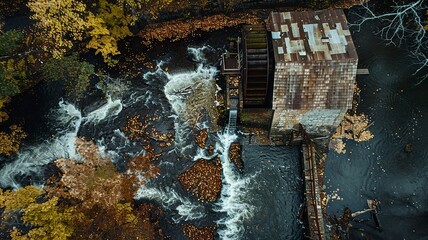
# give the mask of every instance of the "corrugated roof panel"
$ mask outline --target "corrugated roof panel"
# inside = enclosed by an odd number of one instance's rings
[[[283,40],[276,46],[282,46],[285,52],[283,57],[285,61],[302,61],[325,60],[358,59],[347,24],[346,18],[342,10],[336,9],[326,9],[328,10],[299,12],[277,12],[271,13],[270,20],[270,29],[274,29],[272,36],[276,41]],[[274,48],[275,59],[277,59],[279,53],[277,48]],[[306,55],[298,54],[305,50]]]
[[[289,31],[288,25],[284,24],[282,24],[281,27],[281,32],[285,32],[288,33]]]
[[[291,27],[293,36],[295,38],[300,38],[300,31],[297,23],[291,23]]]
[[[291,19],[291,15],[290,12],[283,12],[282,15],[283,13],[283,18],[286,20],[290,20]]]
[[[271,32],[272,36],[272,39],[281,39],[280,32],[273,31]]]
[[[330,43],[335,44],[341,43],[340,42],[340,40],[338,32],[336,29],[332,29],[334,30],[330,30],[328,34],[328,35],[330,39]]]

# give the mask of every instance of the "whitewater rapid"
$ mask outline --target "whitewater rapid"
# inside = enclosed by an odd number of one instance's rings
[[[159,187],[149,187],[143,184],[138,190],[136,194],[135,199],[146,199],[153,200],[161,204],[165,208],[169,210],[173,209],[177,211],[178,216],[173,216],[174,223],[177,223],[181,221],[185,221],[194,220],[200,219],[206,216],[203,205],[196,203],[192,203],[189,199],[179,195],[173,188],[167,187],[163,189]]]
[[[57,108],[52,112],[50,121],[55,123],[55,133],[52,139],[30,146],[23,146],[15,158],[0,169],[0,184],[3,188],[7,187],[20,188],[20,178],[29,177],[36,179],[42,175],[44,167],[54,160],[60,158],[70,158],[78,160],[82,160],[75,148],[75,141],[78,136],[79,131],[96,128],[106,125],[120,115],[134,113],[132,108],[142,104],[148,109],[162,110],[161,119],[167,115],[174,120],[175,142],[174,147],[179,154],[187,150],[193,154],[190,159],[196,160],[201,158],[212,159],[205,152],[197,148],[193,140],[193,127],[186,122],[188,98],[197,91],[216,93],[219,89],[215,83],[218,70],[214,66],[207,64],[206,52],[214,50],[208,46],[197,48],[188,48],[189,57],[197,64],[195,69],[172,74],[162,69],[163,61],[159,62],[155,71],[146,73],[143,76],[147,88],[130,91],[123,90],[120,95],[108,96],[104,104],[86,113],[71,103],[60,101]],[[209,136],[215,140],[215,152],[222,162],[222,190],[219,200],[211,207],[222,217],[217,222],[220,239],[239,239],[244,235],[244,223],[254,216],[255,207],[250,204],[248,195],[254,176],[242,176],[234,170],[234,165],[228,161],[228,152],[231,143],[237,140],[237,136],[224,133]],[[179,193],[177,184],[166,186],[155,179],[138,189],[134,199],[149,199],[157,202],[165,208],[172,211],[173,222],[177,222],[196,220],[209,216],[206,206]],[[131,152],[132,143],[121,130],[121,126],[109,127],[107,135],[98,136],[94,139],[102,154],[111,155],[112,161],[117,162],[124,157],[123,152],[132,157],[145,152]],[[202,128],[208,128],[207,122],[200,121],[195,126]],[[173,168],[174,161],[168,160],[164,165]],[[32,184],[42,184],[41,180]]]
[[[221,239],[228,240],[232,240],[241,239],[245,231],[244,226],[244,222],[251,219],[254,215],[255,207],[249,203],[249,192],[251,189],[252,180],[257,176],[253,175],[247,176],[242,176],[234,170],[234,165],[229,160],[229,149],[231,145],[238,137],[234,134],[225,133],[218,133],[218,140],[216,144],[216,149],[220,154],[219,156],[222,164],[223,172],[221,196],[214,209],[214,211],[225,214],[226,216],[216,222],[219,227],[218,233]]]
[[[54,160],[61,158],[71,158],[77,160],[81,160],[81,156],[76,152],[75,145],[75,141],[78,136],[78,132],[82,125],[89,124],[96,124],[107,119],[111,119],[122,111],[122,103],[120,99],[112,100],[109,95],[105,104],[83,116],[82,111],[72,104],[61,100],[51,116],[51,120],[55,123],[56,132],[52,140],[48,140],[32,146],[24,146],[18,153],[15,159],[11,162],[4,165],[0,172],[0,185],[4,188],[6,187],[19,188],[20,186],[18,178],[27,177],[36,178],[42,174],[42,168]],[[33,184],[39,184],[37,181]]]
[[[223,170],[221,195],[214,207],[214,211],[226,215],[215,223],[219,226],[218,231],[221,240],[240,239],[244,233],[244,222],[249,219],[254,215],[255,207],[250,204],[248,200],[248,193],[251,187],[251,180],[256,176],[249,176],[243,177],[234,170],[234,165],[228,160],[230,144],[239,138],[234,134],[222,133],[218,133],[216,137],[215,151],[218,155],[221,161]],[[198,63],[196,70],[174,75],[168,75],[169,80],[165,87],[165,94],[175,114],[176,135],[183,140],[187,138],[190,131],[184,121],[187,107],[187,97],[191,95],[198,84],[205,84],[209,88],[214,86],[213,93],[218,91],[216,84],[212,84],[216,79],[218,72],[215,67],[206,64],[207,61],[204,52],[211,50],[213,49],[208,46],[197,48],[188,48],[188,53],[193,61]],[[213,156],[207,156],[204,150],[198,149],[192,160],[196,160],[202,158],[209,159]],[[193,140],[187,147],[196,148]],[[207,123],[200,123],[201,126]]]

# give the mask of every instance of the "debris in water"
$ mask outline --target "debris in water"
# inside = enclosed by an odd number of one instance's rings
[[[205,149],[207,140],[208,140],[208,132],[206,128],[205,128],[201,130],[200,130],[196,136],[195,139],[196,144],[202,149]]]
[[[241,145],[238,143],[232,143],[229,150],[229,161],[233,163],[237,168],[241,173],[243,170],[243,163],[241,153]]]
[[[214,149],[214,147],[211,143],[208,148],[208,153],[210,156],[214,154],[215,147]]]
[[[186,236],[192,240],[210,240],[214,239],[215,229],[216,231],[216,226],[214,225],[201,228],[197,228],[197,227],[191,224],[185,224],[183,227],[183,231]]]
[[[182,187],[194,195],[201,201],[206,201],[215,202],[220,194],[221,193],[222,183],[221,172],[222,174],[222,166],[220,160],[217,158],[213,160],[200,159],[191,167],[186,171],[181,174],[178,179]]]
[[[345,146],[346,144],[342,142],[344,138],[353,140],[358,142],[367,141],[373,138],[375,136],[367,129],[375,122],[369,123],[368,117],[363,114],[357,114],[351,115],[347,113],[342,121],[331,138],[329,147],[334,150],[338,153],[346,153]]]
[[[405,145],[404,151],[407,153],[411,153],[413,150],[413,145],[409,143]]]

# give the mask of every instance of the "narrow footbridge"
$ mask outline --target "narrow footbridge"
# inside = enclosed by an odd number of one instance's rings
[[[302,145],[304,168],[305,195],[306,199],[307,216],[309,228],[310,235],[310,239],[324,240],[326,236],[325,231],[323,215],[321,204],[321,199],[319,185],[318,180],[316,160],[316,154],[315,147],[312,141],[307,137],[305,142]]]

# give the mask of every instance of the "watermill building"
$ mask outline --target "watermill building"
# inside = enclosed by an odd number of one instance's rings
[[[232,112],[236,108],[242,127],[251,126],[266,129],[266,134],[269,138],[268,142],[279,144],[286,142],[290,135],[302,126],[310,136],[328,136],[338,126],[344,115],[352,106],[358,59],[356,51],[347,23],[346,17],[342,9],[327,9],[319,11],[287,12],[272,12],[265,25],[247,25],[242,28],[242,37],[233,53],[229,51],[223,55],[222,73],[228,77],[227,98],[229,102],[228,107]],[[239,79],[239,85],[233,86],[229,83],[232,75]]]
[[[270,137],[279,137],[302,124],[307,132],[317,135],[322,135],[328,133],[338,126],[344,115],[352,106],[354,86],[357,70],[358,57],[351,36],[343,10],[339,9],[329,9],[320,11],[290,12],[271,12],[266,29],[270,31],[275,65],[273,84],[272,101],[273,115],[270,130]]]

